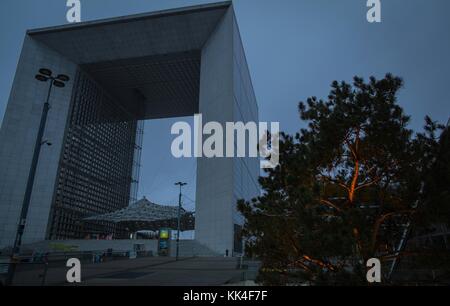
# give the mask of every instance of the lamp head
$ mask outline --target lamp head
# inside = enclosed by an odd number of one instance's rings
[[[41,68],[39,71],[39,73],[45,76],[51,77],[50,76],[52,75],[52,71],[49,69],[45,68]]]
[[[35,77],[38,81],[45,82],[47,82],[49,78],[46,76],[41,74],[37,74]]]
[[[57,80],[54,80],[53,83],[54,86],[61,88],[65,87],[65,83],[61,81]]]
[[[62,74],[60,74],[55,78],[60,81],[67,82],[70,80],[69,76]]]

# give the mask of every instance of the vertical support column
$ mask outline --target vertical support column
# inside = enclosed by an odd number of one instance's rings
[[[0,247],[11,246],[14,241],[33,153],[33,148],[36,140],[42,109],[48,89],[48,84],[36,81],[34,77],[40,68],[48,68],[57,73],[63,73],[71,76],[71,81],[67,83],[65,88],[52,92],[47,122],[43,138],[53,143],[51,147],[43,147],[39,158],[23,240],[23,244],[45,239],[50,210],[64,134],[71,97],[76,65],[27,35],[25,39],[22,51],[0,133]]]
[[[225,254],[226,250],[231,254],[233,247],[233,213],[234,209],[233,196],[233,158],[210,158],[200,157],[197,162],[196,220],[195,225],[196,240],[219,254]],[[224,128],[226,122],[234,122],[233,109],[233,16],[232,9],[229,9],[208,40],[202,51],[200,87],[199,110],[203,117],[203,122],[214,121],[220,122]]]

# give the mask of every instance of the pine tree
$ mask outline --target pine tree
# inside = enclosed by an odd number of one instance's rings
[[[406,224],[413,219],[424,198],[424,179],[433,165],[426,154],[436,154],[430,148],[436,146],[435,140],[423,133],[413,138],[413,131],[407,128],[410,119],[397,102],[397,94],[404,83],[400,78],[388,74],[380,81],[372,77],[366,84],[362,78],[355,77],[352,85],[345,82],[333,82],[329,97],[325,100],[312,97],[299,104],[300,118],[309,124],[293,137],[282,133],[280,139],[280,165],[267,171],[260,179],[263,195],[249,202],[239,201],[238,208],[246,218],[244,232],[248,239],[246,249],[249,255],[258,257],[262,260],[261,279],[265,284],[281,284],[303,282],[318,284],[367,284],[365,262],[373,256],[387,263],[397,256],[404,256],[396,251]],[[427,126],[435,132],[440,126],[431,126],[427,120]]]

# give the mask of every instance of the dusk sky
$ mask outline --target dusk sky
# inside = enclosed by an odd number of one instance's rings
[[[411,129],[421,130],[425,114],[445,124],[450,117],[450,99],[448,94],[450,69],[450,0],[382,0],[382,23],[369,24],[366,19],[366,0],[234,0],[234,6],[259,107],[260,121],[279,121],[281,130],[294,133],[304,125],[298,117],[297,104],[311,95],[326,99],[332,80],[351,80],[354,74],[366,78],[373,75],[381,79],[387,71],[403,78],[406,83],[399,96],[399,103],[412,118]],[[177,200],[177,189],[173,182],[182,180],[188,182],[184,204],[187,209],[194,209],[196,164],[194,159],[175,160],[171,155],[170,146],[174,137],[170,133],[170,127],[174,120],[157,120],[146,123],[139,194],[159,203],[175,205]],[[10,92],[26,29],[66,24],[66,0],[1,0],[0,5],[0,65],[2,72],[0,79],[0,120],[2,120]],[[212,2],[213,1],[163,0],[82,0],[82,21],[99,19]]]

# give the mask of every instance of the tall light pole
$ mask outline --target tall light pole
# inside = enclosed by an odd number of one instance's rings
[[[45,128],[48,112],[50,108],[49,101],[53,85],[54,86],[61,88],[65,87],[65,82],[69,82],[69,77],[66,75],[60,74],[55,77],[52,76],[52,71],[45,68],[41,68],[35,77],[38,81],[45,82],[50,81],[46,102],[44,104],[39,129],[34,148],[34,152],[30,169],[24,197],[17,230],[14,245],[11,254],[11,260],[8,272],[7,284],[12,284],[13,279],[16,266],[15,261],[20,253],[20,248],[26,223],[35,176],[40,153],[41,146],[45,144],[50,145],[52,143],[42,140]]]
[[[186,184],[188,183],[178,182],[174,184],[177,185],[179,185],[179,193],[178,212],[177,233],[176,248],[176,260],[178,260],[179,256],[179,238],[180,234],[181,218],[181,202],[182,190],[182,186],[188,185]]]

